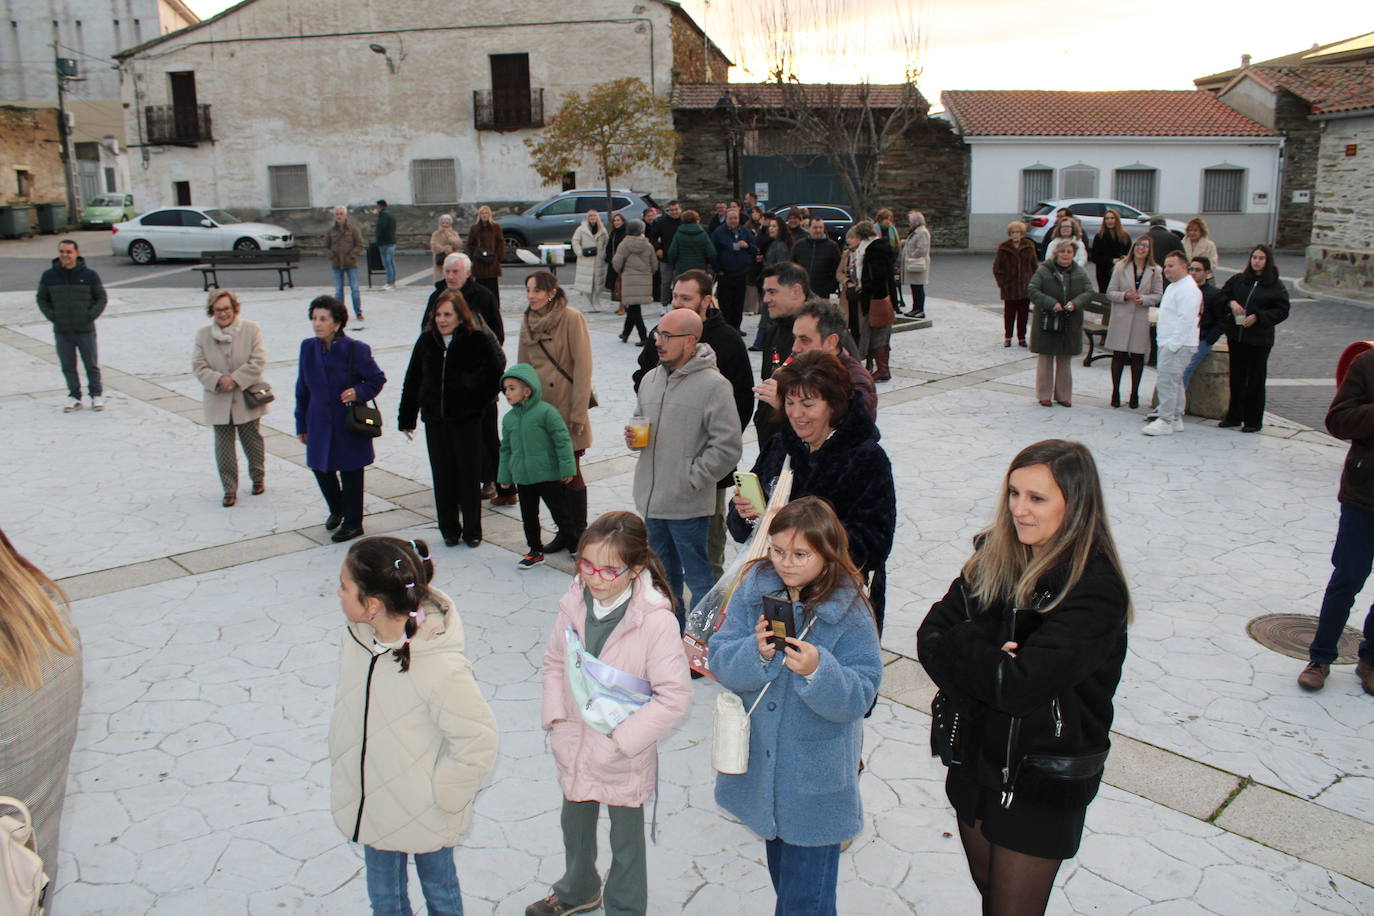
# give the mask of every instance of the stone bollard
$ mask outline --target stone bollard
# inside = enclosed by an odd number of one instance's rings
[[[1229,353],[1225,338],[1222,338],[1196,369],[1188,387],[1186,413],[1211,419],[1224,418],[1229,405]]]

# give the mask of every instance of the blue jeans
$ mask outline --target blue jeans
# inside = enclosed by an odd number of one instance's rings
[[[386,282],[389,285],[394,285],[396,277],[395,256],[396,244],[378,246],[380,256],[385,270]]]
[[[1183,379],[1183,386],[1185,393],[1189,385],[1193,375],[1199,365],[1213,349],[1213,344],[1200,339],[1196,350],[1190,361],[1184,370]]]
[[[81,399],[80,379],[77,372],[76,358],[79,351],[86,374],[89,393],[92,398],[102,396],[103,391],[97,355],[97,340],[95,331],[80,333],[73,333],[54,331],[55,344],[62,372],[66,381],[71,399]]]
[[[412,912],[407,895],[407,853],[379,850],[364,845],[367,889],[374,916],[411,916]],[[453,847],[448,847],[428,853],[414,854],[414,860],[429,914],[433,916],[462,916],[461,890],[455,867]]]
[[[677,603],[680,629],[684,621],[683,615],[690,608],[683,600],[684,579],[692,595],[692,605],[701,600],[715,583],[708,547],[710,516],[696,518],[667,520],[651,518],[645,519],[650,546],[662,561]]]
[[[1338,641],[1352,609],[1355,598],[1361,592],[1374,564],[1374,514],[1342,503],[1336,539],[1332,554],[1333,573],[1327,586],[1321,607],[1319,623],[1309,650],[1310,660],[1321,664],[1331,664],[1336,658]],[[1360,657],[1374,659],[1374,604],[1372,604],[1363,624],[1363,637],[1358,650]]]
[[[766,841],[767,863],[777,899],[773,916],[836,916],[836,893],[840,844],[816,847],[795,846],[775,838]]]
[[[352,268],[332,268],[333,277],[335,286],[335,298],[343,303],[343,283],[346,275],[349,284],[354,312],[357,317],[362,315],[358,268]]]

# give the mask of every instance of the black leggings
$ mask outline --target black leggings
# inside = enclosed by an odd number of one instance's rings
[[[314,469],[315,477],[328,506],[330,514],[342,516],[342,526],[347,529],[361,528],[363,516],[364,468],[335,472],[322,472]]]
[[[625,317],[621,334],[622,341],[628,339],[631,329],[637,330],[638,338],[641,343],[645,342],[647,338],[647,331],[642,316],[642,304],[634,304],[624,303],[625,311]]]
[[[1120,384],[1124,368],[1129,361],[1131,371],[1131,392],[1130,397],[1138,400],[1139,389],[1144,366],[1145,354],[1140,354],[1121,352],[1112,352],[1111,371],[1113,394],[1119,396]]]

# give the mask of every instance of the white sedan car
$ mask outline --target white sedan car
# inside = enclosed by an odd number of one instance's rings
[[[126,255],[137,264],[148,264],[159,258],[200,258],[202,251],[223,251],[228,250],[253,251],[272,248],[294,248],[293,234],[282,227],[265,223],[243,222],[224,210],[214,208],[170,207],[152,211],[113,226],[112,247],[114,256]]]

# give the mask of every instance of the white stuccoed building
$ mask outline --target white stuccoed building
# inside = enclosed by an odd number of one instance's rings
[[[947,116],[969,147],[969,246],[975,248],[993,248],[1006,238],[1005,227],[1037,202],[1069,198],[1118,199],[1145,212],[1181,220],[1201,215],[1221,248],[1239,248],[1273,239],[1283,136],[1201,92],[1152,90],[1110,92],[965,90],[941,93]]]
[[[346,0],[328,5],[290,0],[247,0],[197,25],[126,50],[119,55],[137,194],[150,205],[194,204],[270,214],[274,222],[320,221],[322,209],[339,203],[355,208],[385,197],[397,212],[404,235],[410,218],[423,219],[428,233],[430,214],[448,211],[467,215],[479,204],[530,204],[558,190],[535,175],[524,142],[557,110],[566,94],[620,77],[638,77],[666,98],[675,80],[726,79],[729,62],[676,2],[668,0],[542,0],[503,6],[463,2],[439,5],[408,0],[377,4]],[[671,196],[676,181],[657,170],[615,178],[617,185]],[[598,186],[601,178],[590,164],[570,177],[579,186]]]

